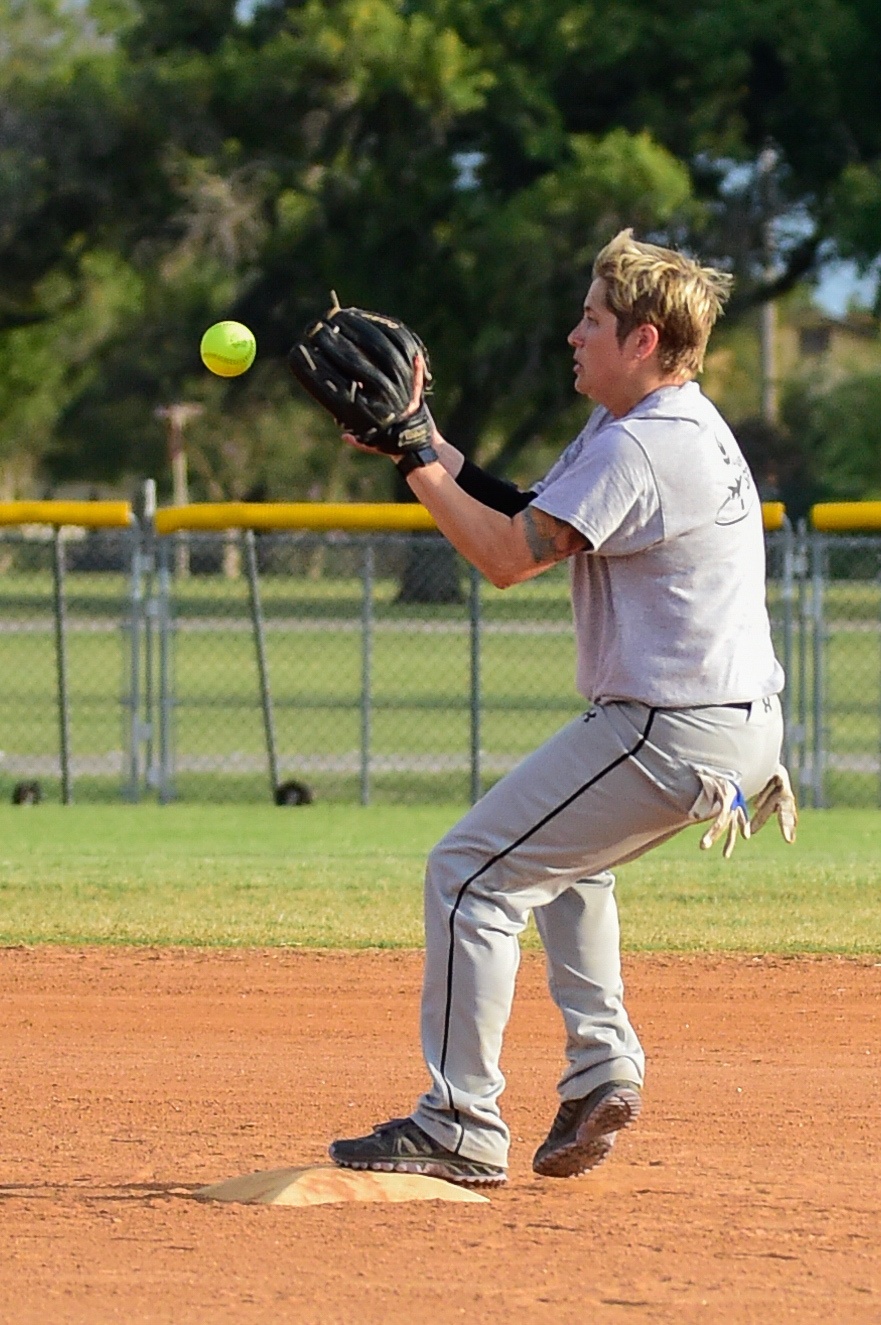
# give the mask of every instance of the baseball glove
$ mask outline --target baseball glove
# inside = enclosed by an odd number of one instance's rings
[[[289,365],[294,376],[316,401],[330,412],[342,429],[354,435],[361,443],[392,456],[417,449],[431,442],[432,420],[423,398],[432,381],[427,351],[420,338],[397,318],[353,307],[341,308],[334,292],[334,303],[325,316],[310,324],[289,353]],[[414,410],[411,403],[414,390],[414,364],[417,353],[422,359],[424,367],[423,393]]]

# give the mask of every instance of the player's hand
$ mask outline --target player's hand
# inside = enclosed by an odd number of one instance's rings
[[[751,835],[747,804],[739,787],[730,779],[720,779],[716,813],[700,841],[700,848],[708,851],[722,835],[726,835],[722,854],[725,859],[731,858],[739,832],[745,840]]]
[[[750,831],[753,835],[763,826],[772,815],[776,815],[784,841],[791,844],[795,841],[798,819],[797,805],[787,769],[779,763],[775,772],[756,797],[753,814],[750,821]]]
[[[417,353],[414,358],[414,380],[413,391],[404,415],[405,420],[417,411],[422,403],[425,413],[431,422],[432,432],[438,435],[436,426],[427,406],[423,401],[426,373],[424,360],[421,354]],[[395,460],[400,459],[403,452],[394,455],[382,447],[369,445],[363,442],[351,432],[343,431],[342,437],[345,442],[356,449],[368,454],[389,456]]]

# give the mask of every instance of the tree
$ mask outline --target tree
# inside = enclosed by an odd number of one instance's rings
[[[881,149],[881,124],[867,109],[881,102],[881,11],[874,0],[815,0],[808,7],[794,0],[709,0],[697,9],[686,0],[617,0],[601,9],[569,0],[480,0],[437,0],[432,8],[486,54],[493,81],[483,114],[475,124],[474,143],[501,189],[544,168],[565,133],[602,133],[619,126],[633,133],[645,130],[687,166],[706,211],[699,227],[681,239],[700,239],[702,252],[735,262],[752,299],[782,291],[813,270],[826,253],[852,244],[854,218],[847,213],[858,183],[877,178]],[[781,226],[778,238],[781,267],[772,282],[762,277],[765,220],[752,187],[756,160],[769,141],[779,150],[776,180],[778,214],[798,224]],[[872,210],[875,186],[861,197]],[[881,246],[875,229],[868,246]]]
[[[805,382],[795,384],[784,399],[783,414],[785,424],[791,435],[799,439],[799,451],[816,491],[813,500],[876,500],[881,498],[881,372],[854,374],[834,384],[826,390],[815,388]]]
[[[270,0],[244,20],[230,0],[95,0],[82,6],[3,0],[14,37],[0,55],[0,264],[4,273],[0,311],[10,327],[62,317],[61,299],[79,306],[99,254],[131,287],[93,341],[87,371],[61,373],[52,389],[58,473],[157,461],[162,435],[150,420],[154,404],[203,396],[234,427],[251,428],[261,409],[277,414],[288,344],[336,289],[343,302],[385,307],[416,325],[431,347],[437,382],[434,408],[455,440],[500,471],[529,470],[523,448],[564,441],[579,421],[563,342],[581,303],[593,253],[620,226],[633,223],[643,236],[690,247],[738,271],[744,305],[783,292],[835,250],[870,263],[879,239],[881,124],[864,109],[881,101],[881,15],[874,0],[710,0],[697,11],[683,0],[612,0],[600,10],[576,0]],[[220,316],[236,316],[256,330],[261,366],[241,385],[208,383],[194,353],[202,328]],[[755,162],[769,140],[775,144],[774,196],[756,190]],[[252,483],[265,482],[276,446],[252,449]],[[776,271],[765,260],[769,223],[775,218]],[[391,483],[390,476],[368,478],[355,466],[346,483]],[[100,416],[106,447],[96,447],[94,425]]]
[[[512,452],[571,405],[569,374],[560,348],[583,296],[584,269],[591,251],[625,220],[660,226],[689,203],[688,173],[645,134],[573,135],[561,139],[554,164],[505,197],[468,177],[457,144],[469,119],[480,111],[493,78],[457,33],[391,0],[346,0],[330,7],[314,3],[275,9],[206,50],[206,42],[144,52],[143,23],[125,34],[122,85],[137,92],[161,148],[142,178],[161,172],[148,227],[141,234],[130,202],[116,211],[116,236],[142,278],[142,299],[108,342],[93,378],[64,411],[61,431],[73,460],[91,472],[125,468],[135,456],[156,458],[160,439],[144,399],[201,398],[212,389],[192,351],[204,324],[230,314],[254,326],[262,358],[280,361],[301,325],[323,307],[335,287],[345,301],[390,308],[415,324],[430,342],[439,384],[435,406],[468,451],[501,435],[521,416]],[[230,424],[252,418],[257,375],[216,395]],[[112,438],[114,418],[125,422],[126,444]],[[267,478],[253,469],[250,486]],[[353,466],[349,481],[363,481]]]

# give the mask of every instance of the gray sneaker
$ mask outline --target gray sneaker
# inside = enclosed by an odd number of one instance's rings
[[[329,1147],[330,1158],[341,1167],[385,1172],[414,1174],[441,1178],[455,1184],[467,1186],[501,1185],[507,1181],[506,1169],[458,1155],[437,1143],[420,1128],[412,1118],[399,1118],[377,1125],[369,1136],[335,1141]]]
[[[540,1175],[553,1177],[570,1177],[593,1169],[605,1160],[613,1147],[617,1132],[634,1122],[641,1110],[640,1087],[634,1083],[612,1081],[599,1086],[583,1098],[562,1103],[546,1139],[538,1149],[533,1160],[533,1170]]]

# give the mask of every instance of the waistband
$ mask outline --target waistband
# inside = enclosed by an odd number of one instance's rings
[[[629,699],[611,699],[591,701],[591,706],[637,705],[647,710],[651,709],[659,713],[670,712],[685,712],[700,711],[712,709],[731,709],[750,712],[756,704],[762,704],[769,709],[779,698],[778,694],[746,701],[723,702],[707,704],[685,704],[669,706],[649,703],[643,700]]]
[[[667,708],[657,705],[642,705],[646,707],[651,707],[660,712],[683,712],[700,711],[719,708],[740,710],[750,712],[754,703],[759,701],[748,701],[725,703],[696,705],[692,704],[678,706],[671,708]]]

